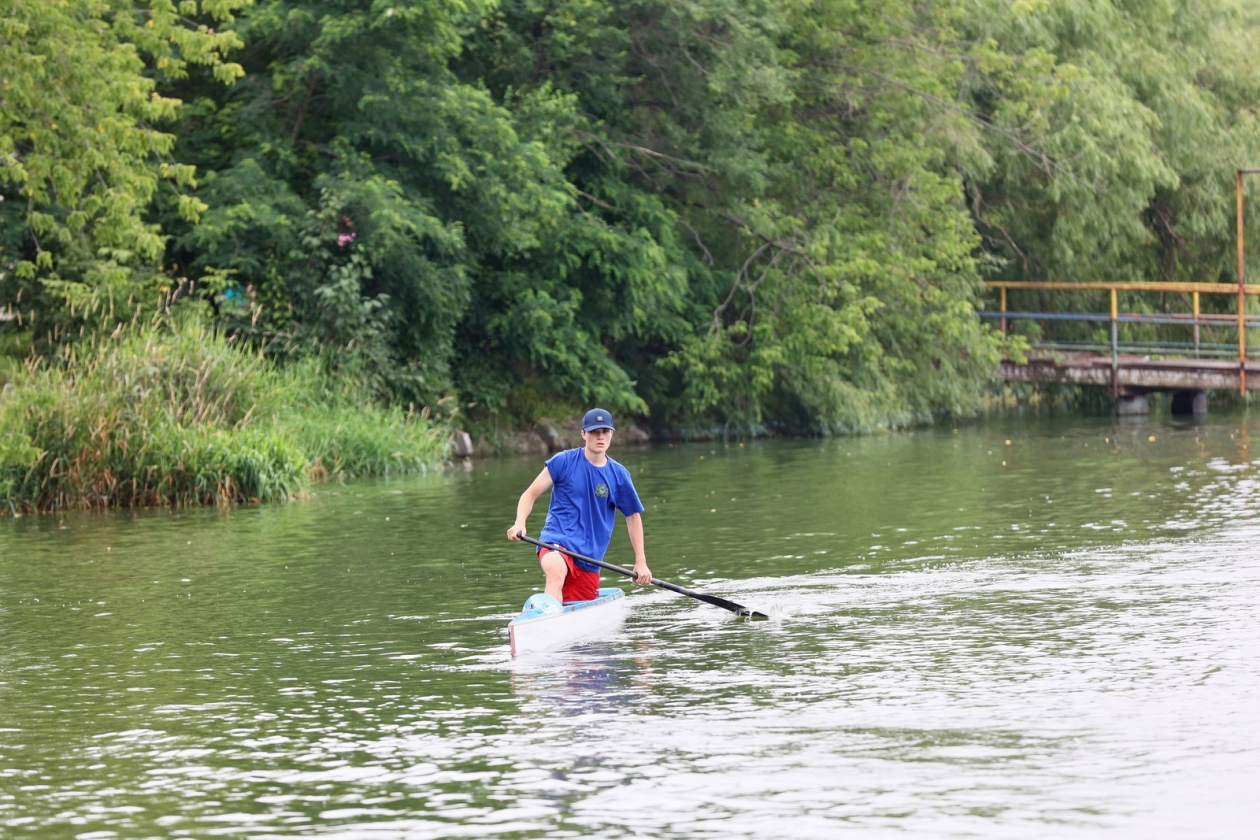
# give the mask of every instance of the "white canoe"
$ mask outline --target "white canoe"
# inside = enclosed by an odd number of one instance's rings
[[[521,613],[508,624],[512,657],[554,649],[600,637],[614,631],[624,620],[626,612],[626,600],[620,588],[601,588],[597,599],[559,605],[555,599],[543,594],[531,595]]]

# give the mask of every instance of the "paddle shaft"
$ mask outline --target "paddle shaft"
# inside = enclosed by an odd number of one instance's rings
[[[761,614],[733,602],[699,592],[656,578],[651,578],[652,585],[744,615],[765,617]],[[634,571],[620,566],[575,553],[560,546],[542,542],[518,533],[520,540],[539,547],[565,554],[575,559],[590,563],[612,572],[632,578],[636,576]]]

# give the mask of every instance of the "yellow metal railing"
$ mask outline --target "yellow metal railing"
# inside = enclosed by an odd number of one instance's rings
[[[1237,284],[1185,282],[1121,282],[987,281],[986,286],[1000,290],[1000,309],[998,313],[980,312],[981,317],[1000,317],[1002,333],[1007,331],[1007,319],[1013,315],[1007,311],[1007,289],[1085,290],[1110,291],[1111,346],[1113,381],[1118,361],[1118,324],[1123,321],[1153,323],[1185,323],[1185,316],[1139,315],[1121,316],[1118,310],[1118,292],[1135,292],[1188,293],[1192,295],[1192,311],[1189,321],[1193,326],[1196,357],[1200,348],[1199,333],[1201,323],[1216,324],[1236,320],[1240,394],[1246,394],[1247,328],[1259,326],[1254,316],[1249,326],[1245,308],[1247,295],[1260,295],[1260,286],[1246,284],[1244,277],[1244,207],[1243,180],[1246,175],[1260,174],[1260,168],[1236,169],[1236,206]],[[1222,294],[1237,295],[1236,315],[1202,315],[1200,308],[1200,294]],[[1073,320],[1100,321],[1105,317],[1098,314],[1074,316],[1057,313],[1035,313],[1035,315]],[[1019,313],[1026,318],[1033,313]]]
[[[1245,392],[1247,348],[1246,329],[1260,327],[1258,316],[1246,317],[1245,300],[1247,295],[1260,295],[1260,285],[1166,281],[1126,282],[985,281],[986,286],[999,291],[999,312],[980,312],[981,317],[999,319],[1002,332],[1007,332],[1008,318],[1056,319],[1060,320],[1110,322],[1112,367],[1117,367],[1119,350],[1118,327],[1120,323],[1182,324],[1193,328],[1195,356],[1199,355],[1201,326],[1237,325],[1237,354],[1240,378],[1240,392]],[[1110,293],[1110,312],[1073,314],[1012,312],[1008,308],[1008,290],[1106,291]],[[1121,292],[1174,293],[1191,295],[1191,313],[1120,314],[1117,297]],[[1238,303],[1236,314],[1203,314],[1200,307],[1200,295],[1237,295]]]

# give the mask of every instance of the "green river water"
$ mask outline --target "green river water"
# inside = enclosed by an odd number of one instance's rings
[[[657,575],[770,612],[772,621],[752,623],[669,593],[626,585],[632,607],[620,635],[526,662],[509,659],[505,624],[542,580],[529,548],[504,540],[517,496],[540,468],[540,459],[507,459],[416,478],[322,486],[305,502],[243,509],[52,515],[0,520],[0,835],[79,838],[206,837],[522,838],[575,836],[677,838],[1020,837],[1255,837],[1260,787],[1260,424],[1222,415],[1196,425],[1158,418],[1125,425],[1108,418],[1007,418],[959,428],[847,439],[695,444],[612,453],[631,469],[644,502],[650,564]],[[629,564],[632,555],[620,523],[608,559]]]

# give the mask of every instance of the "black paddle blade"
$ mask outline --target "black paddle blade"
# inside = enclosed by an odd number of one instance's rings
[[[730,611],[753,620],[767,620],[769,616],[738,604],[715,596],[699,593],[692,591],[688,591],[687,595],[710,604]]]

